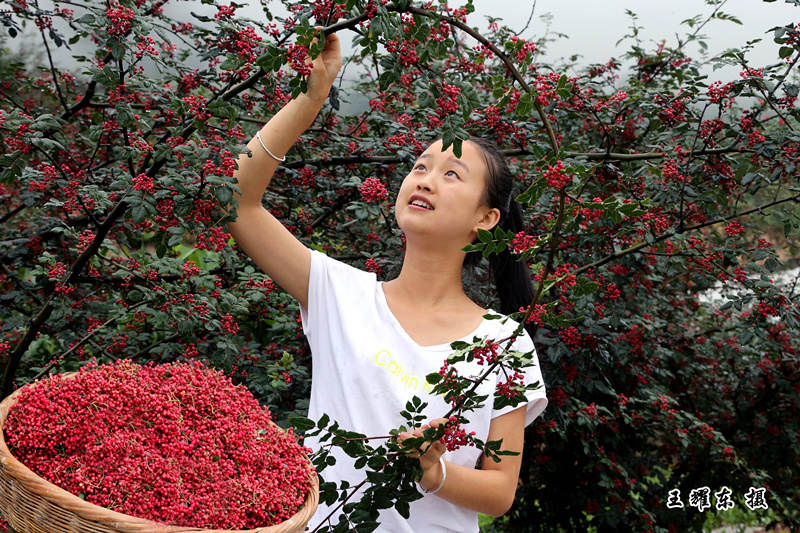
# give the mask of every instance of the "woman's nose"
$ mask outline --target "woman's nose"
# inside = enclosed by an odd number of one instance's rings
[[[417,188],[423,188],[427,190],[431,190],[432,173],[428,172],[421,177],[418,181]]]

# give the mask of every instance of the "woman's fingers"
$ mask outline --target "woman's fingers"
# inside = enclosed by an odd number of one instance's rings
[[[397,441],[400,445],[401,444],[407,439],[413,436],[407,432],[402,432],[397,435]],[[415,450],[411,452],[410,451],[408,455],[412,457],[419,457],[418,452]]]
[[[424,437],[424,431],[431,428],[435,428],[442,424],[446,424],[449,420],[445,418],[439,418],[435,419],[432,419],[429,423],[419,427],[414,428],[411,432],[404,432],[398,433],[397,440],[400,443],[408,438],[415,437]],[[438,439],[433,443],[443,446]],[[425,442],[431,442],[430,440]]]
[[[439,456],[445,453],[446,449],[446,447],[441,441],[437,440],[434,444],[434,446],[433,446]]]
[[[336,77],[342,65],[341,48],[338,36],[334,33],[325,36],[325,44],[323,49],[317,57],[312,60],[310,55],[306,56],[305,61],[307,66],[311,67],[312,71],[311,77],[314,85],[318,85],[320,89],[324,88],[329,89]],[[317,43],[322,30],[322,26],[316,26],[314,30],[320,34],[312,38],[311,45]]]
[[[341,55],[341,46],[340,41],[336,33],[331,33],[325,36],[325,44],[321,53],[317,58],[326,66],[326,70],[332,71],[334,73],[338,72],[342,62]],[[313,44],[319,41],[319,37],[315,36],[310,43]],[[316,26],[315,31],[319,32],[323,29],[322,26]]]
[[[324,49],[320,56],[325,66],[327,71],[332,78],[335,78],[342,66],[342,60],[339,42],[335,34],[329,34],[326,39],[326,44]]]
[[[326,35],[325,40],[325,45],[323,51],[324,55],[333,57],[337,55],[341,55],[341,48],[340,41],[336,32]],[[317,27],[321,30],[323,28]]]
[[[307,79],[307,93],[314,101],[324,101],[328,96],[331,87],[335,80],[342,63],[340,50],[339,39],[333,34],[329,34],[325,39],[325,45],[323,50],[316,58],[312,59],[310,54],[305,57],[305,64],[309,68],[310,73]],[[316,26],[314,31],[318,34],[313,37],[311,43],[312,45],[318,42],[323,30],[323,26]]]
[[[448,420],[447,418],[437,418],[430,421],[430,426],[433,427],[439,427],[437,426],[441,424],[445,424],[449,421]]]

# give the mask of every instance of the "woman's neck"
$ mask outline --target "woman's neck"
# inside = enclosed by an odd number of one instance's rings
[[[390,292],[395,301],[399,300],[402,304],[415,307],[421,311],[439,311],[457,309],[463,309],[465,304],[474,304],[465,294],[463,288],[462,273],[464,254],[459,251],[457,256],[453,251],[441,250],[435,251],[430,249],[423,251],[418,248],[407,248],[405,253],[401,271],[395,279],[384,283],[383,287]]]

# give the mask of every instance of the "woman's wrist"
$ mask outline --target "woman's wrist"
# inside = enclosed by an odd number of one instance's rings
[[[445,478],[445,468],[443,456],[436,462],[431,467],[423,471],[423,475],[419,483],[421,488],[426,492],[437,492],[441,487]]]
[[[313,95],[308,92],[300,92],[295,99],[299,100],[308,105],[314,108],[319,112],[324,104],[328,96],[328,92],[324,95]]]

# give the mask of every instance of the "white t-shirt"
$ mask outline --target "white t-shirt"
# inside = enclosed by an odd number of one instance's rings
[[[443,416],[450,408],[441,395],[432,395],[425,376],[438,371],[452,350],[449,343],[430,346],[420,346],[409,336],[389,309],[382,286],[374,273],[358,269],[312,248],[307,309],[300,305],[302,325],[312,352],[312,384],[308,417],[316,422],[325,412],[343,428],[370,436],[388,435],[390,430],[406,423],[400,413],[414,395],[429,404],[425,410],[426,421]],[[432,494],[410,503],[410,517],[407,521],[393,508],[381,510],[377,532],[403,533],[478,532],[478,513]],[[463,426],[466,432],[475,431],[477,437],[486,442],[491,419],[525,405],[527,426],[543,411],[548,402],[538,360],[534,352],[534,366],[526,369],[524,383],[541,383],[541,388],[527,392],[528,403],[493,410],[496,376],[486,379],[476,392],[489,396],[483,408],[463,413],[471,422]],[[337,447],[331,447],[337,463],[325,468],[321,474],[325,481],[347,480],[353,486],[364,479],[366,470],[355,470],[354,460]],[[499,339],[509,335],[519,324],[509,318],[502,324],[502,319],[484,320],[476,330],[459,340],[472,343],[473,337]],[[465,446],[443,455],[447,462],[474,468],[481,454],[475,447]],[[484,368],[474,361],[455,364],[460,376],[476,375]],[[524,329],[511,348],[523,352],[533,350],[533,342]],[[322,502],[308,525],[313,530],[329,513],[331,509]],[[321,446],[316,437],[307,437],[303,444],[315,451]],[[331,525],[338,523],[339,510],[331,519]],[[348,501],[358,502],[361,495],[357,494]]]

